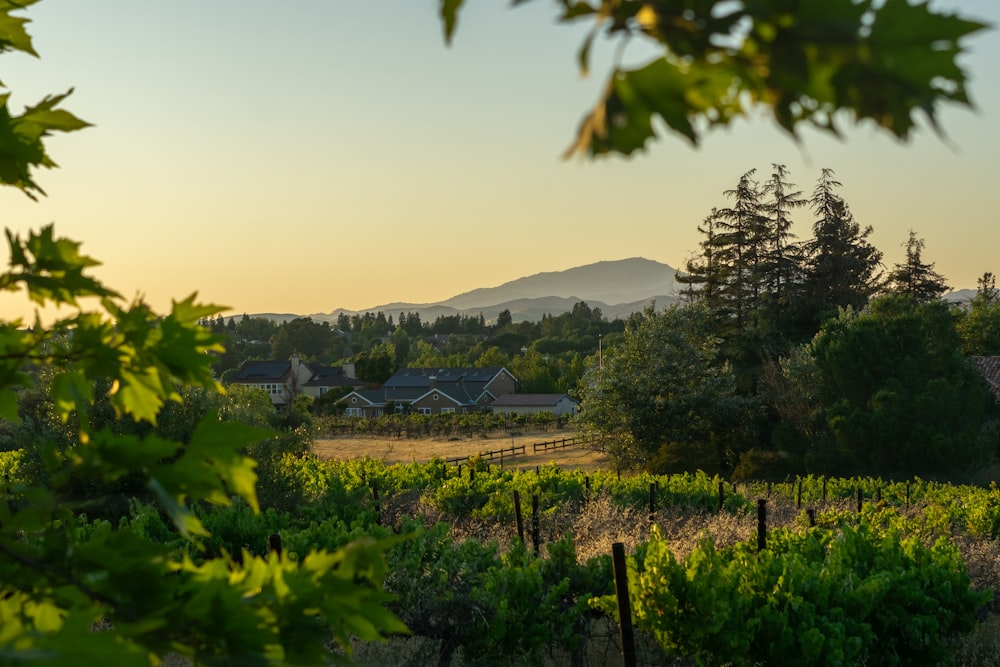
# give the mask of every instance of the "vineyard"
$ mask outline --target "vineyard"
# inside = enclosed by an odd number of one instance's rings
[[[134,501],[126,515],[115,519],[80,516],[77,532],[128,531],[170,548],[174,558],[198,564],[223,553],[253,556],[280,549],[281,558],[299,562],[317,550],[336,550],[370,538],[386,550],[388,605],[412,633],[381,643],[354,642],[354,658],[363,664],[460,665],[501,664],[603,665],[608,664],[824,664],[996,664],[993,592],[1000,589],[1000,490],[913,480],[799,478],[785,483],[735,484],[699,473],[667,476],[559,469],[555,466],[502,467],[475,456],[455,466],[437,458],[429,462],[389,465],[374,458],[328,461],[312,456],[278,458],[259,489],[263,510],[257,515],[243,503],[197,511],[210,535],[197,552],[152,505]],[[623,645],[618,623],[612,555],[616,542],[625,552],[634,649]],[[0,463],[9,501],[16,503],[17,454],[4,453]]]

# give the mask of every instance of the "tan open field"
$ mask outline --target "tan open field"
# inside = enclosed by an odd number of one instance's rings
[[[594,470],[609,467],[609,460],[606,454],[582,447],[575,446],[533,453],[532,444],[573,437],[573,432],[540,432],[520,435],[477,438],[449,439],[445,438],[399,439],[382,436],[341,437],[317,440],[312,449],[320,458],[345,460],[367,456],[382,459],[389,464],[399,463],[426,462],[437,456],[443,458],[464,457],[524,445],[526,455],[513,457],[504,455],[503,467],[527,467],[554,463],[564,469]]]

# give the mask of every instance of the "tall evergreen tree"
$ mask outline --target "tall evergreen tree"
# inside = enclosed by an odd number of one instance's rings
[[[750,170],[742,175],[736,187],[723,193],[733,201],[733,206],[717,211],[716,257],[725,270],[721,293],[723,307],[731,319],[734,332],[744,332],[757,326],[757,307],[762,287],[765,281],[765,245],[768,239],[767,218],[762,205],[762,194],[759,184],[754,178],[756,170]]]
[[[718,241],[716,229],[719,211],[715,207],[697,229],[704,237],[700,244],[702,256],[689,259],[685,264],[686,273],[676,272],[675,277],[677,282],[687,286],[681,296],[688,303],[701,302],[709,310],[713,311],[718,308],[725,269],[717,259],[717,247]]]
[[[802,279],[802,248],[792,240],[796,237],[791,232],[793,212],[809,203],[788,179],[788,171],[786,165],[772,164],[772,177],[766,181],[762,189],[765,199],[762,204],[763,210],[767,216],[767,237],[765,247],[764,279],[766,292],[761,304],[769,335],[772,339],[785,338],[783,333],[787,327],[787,311]],[[782,352],[785,346],[781,344]]]
[[[835,179],[833,169],[823,168],[810,201],[815,220],[813,226],[813,238],[805,244],[805,272],[800,306],[805,338],[811,337],[825,319],[836,314],[838,308],[846,307],[861,308],[878,289],[880,282],[882,253],[867,241],[873,230],[871,226],[862,227],[854,218],[846,202],[834,191],[843,185]]]
[[[935,271],[933,263],[927,264],[922,261],[922,252],[925,246],[924,240],[918,237],[915,231],[911,229],[905,246],[906,250],[904,261],[895,265],[887,278],[892,292],[909,295],[919,302],[924,302],[936,299],[943,295],[949,288],[943,276]]]
[[[1000,292],[997,288],[994,273],[986,272],[978,281],[978,288],[976,296],[970,300],[967,310],[962,313],[957,326],[959,334],[962,339],[962,352],[967,355],[980,355],[991,356],[1000,355]]]

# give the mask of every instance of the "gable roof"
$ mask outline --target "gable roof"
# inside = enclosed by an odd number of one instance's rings
[[[557,405],[561,400],[567,399],[577,405],[578,401],[567,394],[506,394],[499,397],[492,403],[492,407],[551,407]]]
[[[287,376],[291,369],[291,361],[268,361],[252,360],[244,363],[238,370],[233,382],[246,383],[281,382]]]
[[[466,367],[452,368],[427,367],[423,368],[401,368],[394,375],[384,382],[382,386],[393,387],[414,387],[419,386],[428,387],[433,382],[438,384],[445,383],[459,383],[457,382],[488,384],[504,371],[512,378],[514,377],[504,367]]]
[[[312,373],[312,377],[304,386],[318,387],[362,386],[364,382],[355,377],[350,377],[343,367],[332,367],[314,366],[310,364],[307,366]]]
[[[292,361],[248,360],[238,370],[236,375],[230,382],[249,384],[272,383],[281,383],[286,381],[291,373]],[[342,366],[332,367],[316,365],[304,362],[300,362],[308,372],[310,378],[303,386],[322,387],[351,386],[359,386],[365,384],[361,380],[351,377]]]
[[[990,386],[994,394],[997,401],[1000,402],[1000,356],[971,356],[970,360],[982,373]]]

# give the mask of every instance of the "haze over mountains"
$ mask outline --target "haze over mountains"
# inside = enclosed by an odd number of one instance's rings
[[[510,311],[513,321],[540,321],[543,315],[557,315],[571,310],[574,304],[584,300],[591,308],[599,308],[607,319],[624,318],[643,309],[653,300],[659,308],[677,300],[678,288],[675,278],[675,269],[666,264],[642,258],[632,258],[620,260],[605,261],[561,271],[540,273],[511,281],[495,287],[478,288],[436,303],[417,304],[402,302],[387,303],[356,311],[341,309],[309,315],[313,320],[335,322],[339,315],[381,311],[397,319],[400,312],[418,312],[423,322],[432,322],[439,316],[465,315],[478,317],[481,313],[487,321],[495,320],[498,314],[505,309]],[[303,315],[259,313],[254,315],[284,321]]]

